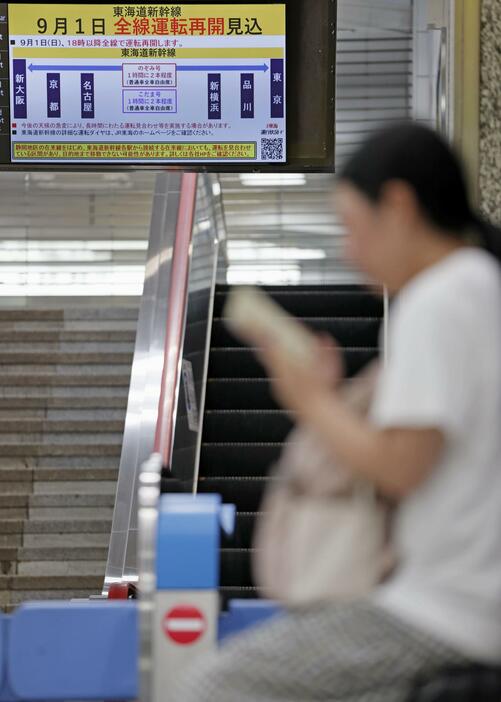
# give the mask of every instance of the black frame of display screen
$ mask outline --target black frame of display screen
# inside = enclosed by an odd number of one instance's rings
[[[240,3],[233,0],[219,0],[218,4],[286,4],[286,131],[287,163],[238,163],[231,165],[220,163],[177,163],[159,162],[130,164],[108,163],[37,163],[31,162],[11,163],[11,152],[9,76],[9,41],[7,17],[8,3],[0,3],[0,170],[59,170],[74,171],[173,170],[210,172],[334,172],[335,156],[335,75],[337,12],[337,0],[250,0]],[[202,0],[178,0],[180,5],[205,4]],[[121,5],[135,5],[162,4],[161,2],[122,2]],[[97,4],[92,2],[79,4]]]

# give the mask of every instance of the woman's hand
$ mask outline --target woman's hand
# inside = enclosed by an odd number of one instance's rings
[[[316,357],[313,363],[302,364],[283,351],[276,341],[262,338],[258,340],[260,349],[258,354],[266,369],[271,380],[277,401],[287,410],[295,415],[299,422],[311,430],[336,462],[352,474],[366,479],[375,485],[382,494],[392,499],[402,499],[418,487],[431,473],[443,448],[444,438],[443,433],[432,426],[420,428],[396,427],[381,430],[362,417],[360,411],[354,411],[336,388],[343,376],[343,366],[340,350],[336,347],[328,349],[325,340],[318,339]],[[377,375],[377,366],[373,366],[370,373],[374,380]]]
[[[263,337],[259,339],[259,345],[258,356],[265,367],[272,384],[275,397],[278,403],[288,411],[300,416],[308,405],[320,397],[329,396],[344,378],[344,365],[341,352],[335,341],[328,334],[316,337],[316,346],[314,362],[308,365],[300,363],[284,351],[276,342]]]

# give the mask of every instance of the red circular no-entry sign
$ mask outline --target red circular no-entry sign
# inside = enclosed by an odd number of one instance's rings
[[[197,607],[189,605],[178,605],[170,610],[165,616],[163,620],[163,629],[166,636],[179,645],[189,645],[194,643],[202,637],[206,630],[206,620],[203,614]]]

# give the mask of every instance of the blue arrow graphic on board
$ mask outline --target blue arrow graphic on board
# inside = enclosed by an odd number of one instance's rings
[[[102,65],[98,66],[84,65],[38,65],[30,64],[28,67],[30,71],[81,71],[86,72],[93,71],[91,72],[100,71],[122,71],[122,65]]]
[[[259,71],[266,72],[270,69],[267,64],[262,64],[260,65],[198,65],[200,66],[192,65],[185,65],[177,66],[177,71],[215,71],[219,72],[224,71],[248,71],[255,72]]]
[[[227,71],[268,72],[269,66],[264,63],[259,65],[185,65],[177,66],[177,71],[183,72],[188,71],[210,72],[215,71],[219,72]],[[31,72],[36,71],[75,71],[86,72],[109,71],[122,71],[122,65],[41,65],[35,65],[31,63],[28,67]]]

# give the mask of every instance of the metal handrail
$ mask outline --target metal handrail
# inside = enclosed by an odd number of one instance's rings
[[[153,454],[147,462],[142,466],[139,481],[138,502],[139,508],[138,512],[139,524],[138,554],[139,590],[139,609],[140,655],[139,661],[140,683],[140,698],[142,702],[150,702],[152,694],[153,654],[153,641],[152,637],[156,584],[156,538],[162,462],[159,454]]]
[[[226,245],[226,227],[224,209],[219,178],[213,175],[212,186],[212,214],[216,228],[216,242],[210,290],[209,312],[208,314],[203,373],[201,381],[202,387],[199,411],[199,423],[192,488],[194,495],[198,490],[198,484],[203,432],[204,411],[205,409],[211,340],[211,334],[214,312],[214,305],[217,279],[219,258]],[[227,256],[223,252],[223,257]]]
[[[438,66],[436,86],[436,128],[439,133],[446,136],[448,131],[447,120],[447,30],[443,27],[440,31],[440,39],[438,61]]]
[[[112,585],[137,581],[137,551],[138,523],[137,504],[140,468],[155,450],[155,437],[160,437],[164,428],[175,422],[176,401],[178,392],[177,367],[172,367],[172,357],[179,358],[183,340],[183,329],[186,294],[183,290],[190,264],[191,229],[196,193],[196,174],[163,173],[158,176],[154,195],[149,247],[145,278],[145,287],[141,303],[135,348],[124,437],[103,593],[107,594]],[[162,418],[158,417],[161,388],[162,390]],[[170,360],[165,356],[170,350]]]
[[[139,478],[138,505],[138,552],[140,635],[140,697],[143,702],[151,702],[153,691],[152,684],[155,646],[153,632],[156,583],[156,536],[161,488],[161,475],[163,467],[171,467],[176,425],[176,420],[187,312],[189,304],[190,267],[196,242],[193,237],[198,184],[196,175],[188,174],[182,178],[175,238],[171,262],[171,274],[169,286],[164,359],[155,440],[155,453],[142,465]],[[217,229],[212,268],[209,309],[212,314],[220,224],[220,215],[214,202],[212,216]],[[208,324],[205,354],[207,363],[210,338],[210,324]],[[202,183],[208,196],[213,176]],[[198,442],[201,435],[202,411],[198,431]],[[219,197],[214,195],[216,202],[220,204]],[[206,363],[204,369],[204,380],[207,370]]]
[[[162,465],[166,467],[170,466],[178,391],[178,382],[181,357],[189,270],[190,250],[192,236],[197,186],[197,174],[186,173],[182,177],[180,202],[172,262],[172,269],[169,293],[169,302],[166,329],[165,351],[161,385],[161,389],[153,452],[162,456]]]

